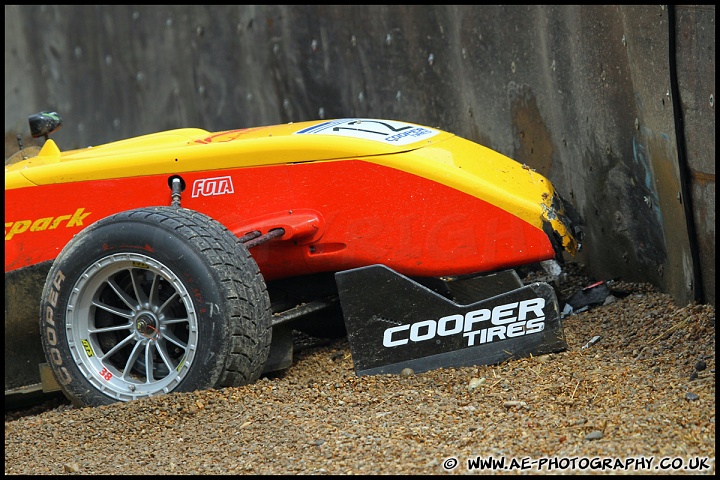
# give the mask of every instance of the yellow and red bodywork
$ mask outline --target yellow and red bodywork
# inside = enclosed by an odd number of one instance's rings
[[[326,271],[337,271],[373,264],[383,264],[406,275],[423,276],[457,275],[497,270],[555,258],[562,250],[575,254],[578,245],[550,182],[538,173],[486,147],[436,129],[387,120],[343,119],[299,123],[211,133],[200,129],[181,129],[147,135],[80,150],[63,152],[49,139],[38,155],[5,168],[5,272],[11,271],[54,259],[67,242],[89,224],[122,210],[171,204],[170,177],[179,176],[185,184],[181,207],[202,212],[217,220],[240,237],[249,232],[284,228],[283,236],[250,249],[266,280]],[[377,133],[383,141],[372,139]]]

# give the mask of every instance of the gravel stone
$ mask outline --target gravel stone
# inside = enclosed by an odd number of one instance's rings
[[[307,346],[296,353],[291,368],[242,387],[172,394],[94,408],[74,408],[62,399],[21,411],[5,411],[5,475],[148,475],[163,474],[202,475],[297,474],[445,474],[483,473],[469,468],[470,459],[602,458],[707,459],[710,467],[693,473],[715,474],[715,310],[711,305],[677,305],[650,285],[607,281],[615,301],[567,316],[562,320],[569,349],[564,352],[504,362],[499,365],[439,369],[407,376],[396,375],[356,376],[347,338]],[[558,284],[560,302],[596,280],[585,277],[580,266],[572,264]],[[583,349],[594,336],[602,336],[602,341]],[[551,473],[573,473],[573,468],[557,469]],[[699,377],[691,381],[687,372],[696,370]],[[642,474],[650,471],[628,469],[625,473]],[[468,388],[484,378],[481,388]],[[707,368],[696,368],[699,357]],[[688,473],[663,469],[664,473]],[[531,273],[524,281],[534,281]]]
[[[584,438],[586,439],[584,440],[590,441],[597,440],[603,438],[603,432],[598,430],[594,430],[586,435]]]

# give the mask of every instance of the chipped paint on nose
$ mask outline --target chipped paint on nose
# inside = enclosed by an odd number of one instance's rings
[[[543,201],[542,205],[543,211],[542,217],[543,229],[548,236],[555,250],[559,256],[564,250],[574,256],[581,250],[583,233],[581,227],[582,222],[572,206],[566,201],[556,192],[552,195],[543,193]]]

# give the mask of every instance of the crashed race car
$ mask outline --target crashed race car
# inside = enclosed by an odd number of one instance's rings
[[[556,335],[534,344],[535,352],[560,348],[562,332],[542,321],[558,312],[553,292],[543,284],[523,286],[509,269],[574,255],[580,247],[580,231],[569,207],[548,180],[534,170],[485,147],[439,129],[393,120],[354,118],[312,121],[216,132],[186,127],[76,150],[61,151],[49,135],[62,124],[55,111],[29,116],[32,137],[45,139],[42,147],[22,147],[5,165],[6,391],[39,384],[46,392],[58,387],[74,404],[95,406],[171,392],[244,385],[266,373],[291,367],[294,330],[321,337],[349,335],[358,374],[395,373],[406,367],[420,372],[439,365],[430,360],[444,354],[458,365],[504,360],[515,337],[527,344],[544,331]],[[481,346],[494,348],[490,356],[470,353]],[[422,352],[423,344],[447,351]],[[476,278],[495,280],[476,284]]]

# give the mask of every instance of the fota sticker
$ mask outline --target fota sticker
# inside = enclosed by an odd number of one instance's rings
[[[217,195],[230,194],[234,193],[234,189],[232,179],[230,176],[224,176],[222,177],[215,177],[195,180],[192,189],[192,198],[203,196],[213,196]]]

